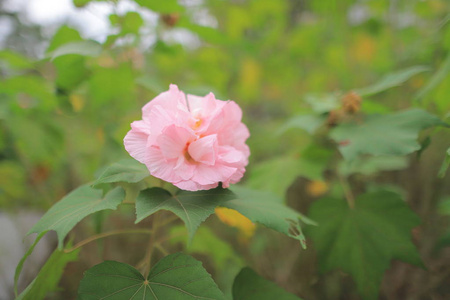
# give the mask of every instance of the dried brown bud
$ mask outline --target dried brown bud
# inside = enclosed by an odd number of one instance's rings
[[[362,98],[355,92],[351,91],[343,96],[342,99],[343,108],[344,112],[351,114],[353,114],[359,111],[361,107]]]
[[[164,23],[165,24],[170,27],[174,27],[178,21],[180,17],[179,14],[175,13],[171,13],[173,14],[165,14],[161,15],[161,19]]]

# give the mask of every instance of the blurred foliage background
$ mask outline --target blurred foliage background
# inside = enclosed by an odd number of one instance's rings
[[[0,57],[0,206],[3,212],[14,214],[22,210],[44,211],[75,187],[94,179],[100,168],[127,156],[122,142],[131,122],[141,118],[140,107],[174,82],[186,93],[202,95],[212,91],[219,100],[235,100],[244,109],[244,121],[252,132],[248,143],[253,153],[243,185],[273,192],[285,197],[289,205],[304,213],[308,212],[309,205],[326,192],[341,193],[341,189],[332,172],[339,160],[335,144],[323,141],[324,135],[312,135],[304,130],[283,130],[287,120],[296,115],[314,112],[330,119],[329,97],[373,84],[388,74],[414,66],[427,67],[400,86],[362,98],[360,112],[385,114],[410,107],[420,107],[448,121],[450,106],[450,6],[447,0],[361,0],[357,1],[257,0],[165,0],[105,1],[73,0],[73,9],[93,11],[100,5],[109,5],[109,34],[98,37],[86,37],[75,23],[41,26],[29,22],[21,12],[8,9],[8,1],[1,3],[0,18],[7,21],[12,29],[4,38]],[[450,294],[450,259],[447,210],[437,208],[450,194],[449,176],[439,179],[437,175],[449,143],[449,133],[435,128],[420,135],[423,151],[403,159],[385,162],[386,167],[362,172],[349,179],[356,194],[370,186],[382,185],[403,193],[408,204],[422,218],[422,225],[413,232],[414,240],[427,267],[423,269],[394,261],[383,280],[379,299],[446,299]],[[210,217],[209,226],[201,229],[189,251],[201,259],[224,290],[230,289],[230,280],[243,265],[250,265],[262,275],[305,299],[359,299],[351,278],[340,271],[319,273],[313,244],[305,251],[293,240],[244,224],[239,233]],[[138,236],[104,240],[102,245],[91,245],[81,252],[81,264],[70,264],[61,283],[67,291],[56,293],[52,299],[72,299],[83,270],[107,258],[137,263],[143,247]],[[84,237],[99,231],[104,227],[121,228],[133,224],[133,210],[97,215],[75,228]],[[170,249],[182,249],[183,245],[173,240]]]

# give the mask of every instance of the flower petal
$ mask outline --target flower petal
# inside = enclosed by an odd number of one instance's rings
[[[187,143],[190,142],[196,138],[195,134],[193,132],[181,127],[177,127],[176,125],[170,125],[164,129],[161,135],[157,137],[156,141],[158,146],[160,147],[161,151],[165,158],[170,159],[177,159],[181,156],[183,156],[186,149]]]
[[[216,160],[217,137],[214,133],[214,135],[210,135],[199,139],[193,142],[189,146],[188,151],[190,156],[197,162],[202,163],[208,165],[214,165]]]

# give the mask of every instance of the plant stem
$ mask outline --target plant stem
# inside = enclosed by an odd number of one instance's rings
[[[350,209],[354,209],[355,207],[355,199],[348,182],[346,177],[344,177],[340,174],[338,172],[338,177],[342,187],[344,191],[345,197],[350,208]]]
[[[86,239],[81,241],[74,246],[70,248],[66,249],[64,249],[64,253],[69,253],[87,244],[96,240],[115,235],[130,233],[134,233],[149,234],[153,236],[153,232],[152,230],[144,229],[128,229],[124,230],[117,230],[103,233],[92,236]]]
[[[147,277],[150,271],[151,267],[151,260],[153,252],[153,250],[155,247],[155,236],[157,233],[157,229],[160,227],[159,222],[160,214],[156,213],[154,216],[152,223],[152,229],[153,233],[150,237],[149,243],[143,261],[144,270],[143,274]]]

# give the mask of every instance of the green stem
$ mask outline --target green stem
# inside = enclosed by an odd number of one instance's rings
[[[354,209],[355,207],[355,199],[348,182],[347,179],[340,174],[338,172],[338,177],[342,187],[344,191],[345,197],[350,208],[350,209]]]
[[[64,253],[68,253],[72,252],[81,247],[82,247],[87,244],[96,240],[115,235],[131,233],[149,234],[153,236],[152,234],[153,232],[152,230],[144,229],[128,229],[126,230],[117,230],[103,233],[92,236],[86,239],[81,241],[74,246],[70,248],[66,249],[64,249]]]

